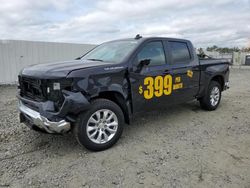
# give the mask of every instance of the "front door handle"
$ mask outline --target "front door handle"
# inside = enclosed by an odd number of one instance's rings
[[[167,68],[165,71],[164,69],[164,74],[169,74],[170,72],[169,68],[168,70]]]

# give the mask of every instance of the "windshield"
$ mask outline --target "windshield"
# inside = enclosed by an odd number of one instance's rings
[[[116,63],[120,63],[135,47],[137,45],[137,41],[131,41],[115,41],[102,44],[91,51],[82,57],[83,60],[102,61],[104,61]]]

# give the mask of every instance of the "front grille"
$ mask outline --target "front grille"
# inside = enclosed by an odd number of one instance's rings
[[[42,101],[46,98],[45,97],[42,85],[42,80],[38,79],[32,78],[27,77],[19,76],[20,94],[23,98],[24,97],[37,101]]]

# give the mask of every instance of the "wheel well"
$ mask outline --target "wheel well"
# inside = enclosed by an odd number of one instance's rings
[[[218,75],[214,77],[210,80],[213,81],[217,81],[221,86],[222,91],[224,88],[224,80],[223,76]]]
[[[108,92],[104,92],[98,93],[100,94],[96,97],[92,99],[103,98],[110,100],[114,102],[122,109],[124,116],[125,123],[129,124],[130,122],[129,110],[126,104],[126,100],[124,98],[120,93],[111,91],[106,91]]]

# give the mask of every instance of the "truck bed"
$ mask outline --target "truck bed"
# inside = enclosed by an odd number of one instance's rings
[[[230,64],[230,60],[229,59],[221,58],[217,58],[219,59],[215,58],[207,59],[199,58],[200,64],[201,65],[217,64]]]

